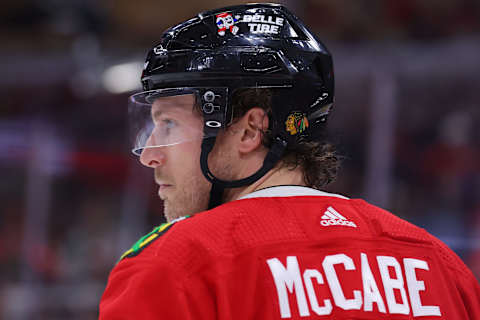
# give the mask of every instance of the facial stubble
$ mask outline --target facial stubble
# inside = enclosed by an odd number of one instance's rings
[[[176,184],[173,188],[175,188],[174,192],[169,195],[166,195],[164,199],[164,214],[167,221],[171,221],[184,216],[191,215],[206,210],[208,206],[209,193],[210,189],[210,183],[202,176],[192,174],[187,176],[180,184]]]
[[[211,184],[204,176],[200,168],[200,162],[197,167],[191,172],[184,174],[184,180],[175,185],[176,191],[169,196],[167,195],[164,199],[164,215],[168,222],[181,217],[191,215],[207,210],[210,197]],[[217,178],[228,180],[232,179],[232,173],[231,156],[226,153],[214,150],[210,156],[209,167]]]

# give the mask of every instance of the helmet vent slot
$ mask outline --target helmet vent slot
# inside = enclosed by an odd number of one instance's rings
[[[249,72],[268,73],[274,73],[279,72],[283,70],[280,63],[278,58],[275,54],[269,53],[241,53],[241,65],[244,70]]]

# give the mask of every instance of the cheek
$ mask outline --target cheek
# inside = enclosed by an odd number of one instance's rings
[[[178,170],[182,172],[187,175],[193,174],[197,171],[201,172],[200,169],[200,161],[201,147],[198,142],[188,142],[179,145],[177,149],[176,147],[175,153],[172,158],[176,159],[172,165]]]
[[[225,180],[235,180],[234,178],[237,166],[241,165],[238,158],[234,157],[233,151],[231,146],[219,145],[216,144],[209,156],[208,165],[210,170],[217,178]]]

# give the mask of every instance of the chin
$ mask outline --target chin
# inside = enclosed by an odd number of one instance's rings
[[[173,209],[171,205],[169,205],[167,200],[165,200],[164,205],[164,217],[166,218],[167,222],[170,222],[174,220],[179,217],[179,214],[177,210],[171,210]]]
[[[176,219],[187,215],[192,215],[191,210],[189,210],[185,208],[181,208],[177,206],[173,205],[169,205],[167,201],[165,201],[164,206],[164,215],[168,223]]]
[[[173,205],[168,205],[167,201],[165,201],[164,206],[164,215],[168,223],[178,218],[186,216],[192,216],[197,213],[207,210],[208,205],[202,206],[198,206],[186,208],[187,207],[180,207]]]

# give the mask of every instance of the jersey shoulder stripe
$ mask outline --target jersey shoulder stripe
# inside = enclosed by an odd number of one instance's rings
[[[180,218],[168,223],[164,223],[159,226],[155,227],[152,231],[145,235],[140,238],[132,247],[122,254],[118,262],[119,262],[125,258],[129,258],[137,256],[140,252],[148,246],[154,241],[164,234],[177,222],[185,219],[190,216],[186,216],[181,218]]]

